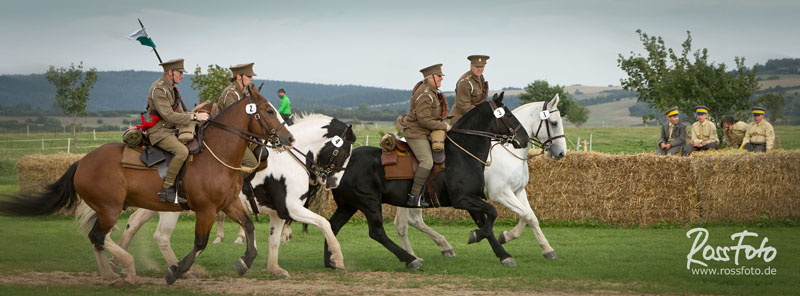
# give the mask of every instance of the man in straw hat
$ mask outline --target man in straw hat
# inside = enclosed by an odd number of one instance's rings
[[[466,58],[470,61],[470,70],[463,74],[459,79],[456,85],[455,94],[455,102],[450,114],[452,118],[450,122],[453,125],[465,114],[476,105],[484,101],[488,95],[488,84],[483,75],[484,70],[489,56],[483,55],[472,55]]]
[[[774,130],[772,125],[764,119],[766,110],[761,107],[753,107],[752,110],[754,121],[748,128],[743,140],[743,144],[741,148],[751,152],[770,152],[774,147],[775,135]]]
[[[674,155],[680,152],[686,140],[686,127],[679,121],[679,112],[678,107],[673,107],[664,114],[667,116],[668,122],[661,128],[661,134],[656,152],[657,155]]]
[[[174,155],[168,166],[165,179],[162,186],[162,190],[159,194],[161,201],[174,203],[185,202],[185,199],[178,197],[174,185],[176,177],[188,155],[188,148],[176,138],[176,128],[182,125],[187,125],[194,121],[204,121],[208,119],[208,113],[186,113],[179,108],[180,96],[176,86],[181,82],[185,72],[183,59],[175,59],[161,63],[165,74],[159,78],[150,86],[148,98],[148,109],[151,127],[147,128],[148,137],[151,143]]]
[[[719,141],[716,129],[716,125],[708,119],[708,107],[700,105],[695,107],[695,113],[698,120],[692,124],[692,130],[691,141],[685,145],[683,152],[683,156],[689,156],[693,151],[700,150],[719,149]]]
[[[232,73],[231,84],[224,89],[218,99],[219,110],[223,110],[234,103],[251,95],[249,87],[256,75],[253,70],[254,63],[240,64],[230,67]],[[246,149],[242,161],[242,166],[254,168],[259,164],[254,153],[250,149]],[[244,181],[242,190],[248,197],[255,196],[250,182]],[[246,180],[253,173],[242,171],[243,180]]]
[[[433,130],[449,130],[451,126],[443,121],[447,114],[446,105],[441,102],[438,95],[444,75],[441,70],[442,64],[436,64],[420,70],[424,78],[423,83],[417,87],[410,100],[410,105],[408,113],[403,120],[403,134],[419,162],[413,181],[407,204],[410,207],[430,207],[429,203],[422,200],[422,190],[433,166],[431,143],[427,139]]]
[[[729,115],[724,118],[722,122],[723,127],[724,139],[727,145],[727,147],[736,148],[738,149],[741,145],[748,128],[748,124],[744,122],[740,121],[736,121],[733,117]]]

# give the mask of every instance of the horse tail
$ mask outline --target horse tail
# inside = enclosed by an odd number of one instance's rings
[[[0,214],[7,216],[40,216],[51,215],[63,209],[71,209],[79,203],[79,199],[76,193],[73,180],[78,166],[78,162],[74,162],[68,169],[57,181],[46,186],[44,192],[38,193],[22,193],[6,195],[6,200],[0,201]]]

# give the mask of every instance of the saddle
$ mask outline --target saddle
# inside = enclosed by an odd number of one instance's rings
[[[413,179],[419,163],[413,152],[406,141],[392,133],[387,133],[381,140],[380,145],[382,149],[381,160],[384,170],[386,180],[409,180]],[[432,152],[433,156],[434,164],[426,181],[426,185],[431,200],[434,207],[439,207],[439,202],[433,182],[439,172],[445,169],[445,154],[443,150],[439,152]]]

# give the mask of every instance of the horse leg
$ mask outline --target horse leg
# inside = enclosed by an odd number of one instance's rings
[[[408,223],[415,228],[429,236],[437,245],[441,247],[441,252],[442,256],[447,257],[455,257],[454,249],[453,248],[446,239],[446,238],[428,226],[424,221],[422,213],[422,208],[418,209],[408,209],[409,218]]]
[[[121,209],[113,210],[111,214],[107,211],[98,213],[87,206],[78,213],[81,221],[81,229],[90,224],[94,224],[88,234],[89,240],[94,245],[95,255],[101,276],[105,280],[111,280],[112,284],[123,283],[134,284],[136,280],[134,261],[133,257],[111,240],[110,235],[111,231],[121,212]],[[118,276],[115,273],[107,257],[102,251],[107,251],[118,260],[122,269],[122,273]]]
[[[292,219],[301,223],[315,225],[323,234],[327,245],[326,249],[331,255],[327,257],[334,269],[341,270],[345,269],[341,247],[336,237],[331,228],[331,224],[324,217],[320,216],[308,209],[304,207],[302,203],[297,202],[287,203],[287,208]]]
[[[285,220],[282,219],[278,216],[277,211],[271,210],[267,210],[270,216],[269,240],[269,250],[267,266],[268,272],[281,278],[289,278],[290,274],[285,270],[280,267],[278,262],[281,234]]]
[[[366,217],[369,229],[369,237],[377,241],[390,251],[401,261],[406,263],[406,267],[411,270],[415,270],[421,268],[422,259],[410,254],[400,247],[390,239],[387,236],[383,227],[383,220],[380,206],[378,206],[376,210],[370,211],[365,211],[362,209]]]
[[[222,243],[224,239],[224,221],[225,217],[224,213],[220,212],[221,213],[217,213],[216,217],[217,225],[217,234],[215,240],[211,243],[215,245]]]
[[[286,220],[283,226],[283,228],[281,238],[281,242],[283,243],[290,242],[292,238],[292,227],[291,229],[292,220]],[[302,225],[307,226],[307,223]]]
[[[134,260],[133,256],[129,254],[126,250],[121,247],[112,240],[109,232],[105,238],[105,248],[116,260],[121,269],[120,277],[111,284],[121,283],[134,284],[136,283],[136,274]]]
[[[208,242],[210,231],[213,226],[214,219],[216,214],[216,210],[207,208],[201,208],[196,210],[195,235],[194,245],[193,248],[178,264],[169,266],[165,275],[165,280],[169,286],[173,283],[187,271],[188,271],[196,259],[206,247]]]
[[[478,232],[479,240],[486,237],[496,256],[500,259],[502,264],[506,266],[516,266],[516,264],[511,256],[502,246],[497,240],[493,234],[493,227],[498,214],[495,207],[477,197],[473,198],[463,198],[454,204],[456,208],[468,210],[475,221],[480,227]]]
[[[408,220],[408,213],[409,209],[402,207],[397,207],[396,212],[395,218],[393,223],[402,245],[404,250],[405,250],[410,254],[416,256],[410,243],[408,239],[407,232],[409,223]]]
[[[332,232],[335,236],[357,211],[356,208],[349,205],[339,205],[333,215],[329,218],[329,222]],[[327,240],[326,238],[324,245],[324,265],[329,268],[337,268],[331,261],[332,252],[329,249]]]
[[[548,241],[545,237],[540,227],[538,219],[530,206],[527,196],[526,190],[524,188],[517,193],[517,198],[523,206],[527,213],[527,223],[531,228],[535,236],[538,243],[543,250],[542,255],[547,259],[557,259],[557,256],[553,249],[550,245]],[[520,219],[520,223],[524,220]]]
[[[131,243],[133,238],[140,228],[155,215],[155,213],[157,212],[142,208],[138,208],[134,213],[130,215],[129,219],[125,229],[121,235],[118,245],[122,248],[126,250],[128,249]]]
[[[239,258],[236,264],[238,275],[244,275],[251,266],[257,255],[257,251],[255,246],[254,225],[253,221],[243,208],[241,202],[235,200],[223,209],[226,215],[233,220],[238,223],[240,227],[244,228],[246,241],[246,248],[245,255]]]
[[[116,275],[107,257],[104,253],[105,247],[104,248],[106,234],[110,232],[111,226],[105,225],[101,225],[94,210],[85,204],[79,207],[78,216],[81,223],[80,229],[88,229],[89,225],[92,225],[87,235],[92,245],[101,278],[107,281],[112,281],[120,278]]]
[[[180,214],[179,212],[159,212],[159,222],[153,236],[153,238],[158,246],[168,266],[170,266],[178,264],[178,260],[171,246],[171,237],[178,222]],[[183,276],[183,278],[197,278],[190,269]]]
[[[529,218],[531,213],[530,206],[527,206],[520,201],[517,195],[510,188],[506,187],[498,192],[492,192],[491,196],[491,200],[499,203],[518,215],[518,224],[510,231],[503,231],[498,237],[498,241],[503,244],[520,237],[525,228],[528,224],[530,220]]]

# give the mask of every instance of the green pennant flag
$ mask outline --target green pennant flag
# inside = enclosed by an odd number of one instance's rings
[[[128,39],[132,40],[136,40],[140,42],[141,45],[148,46],[148,47],[155,48],[156,46],[152,40],[147,34],[144,28],[142,28],[128,36]]]

